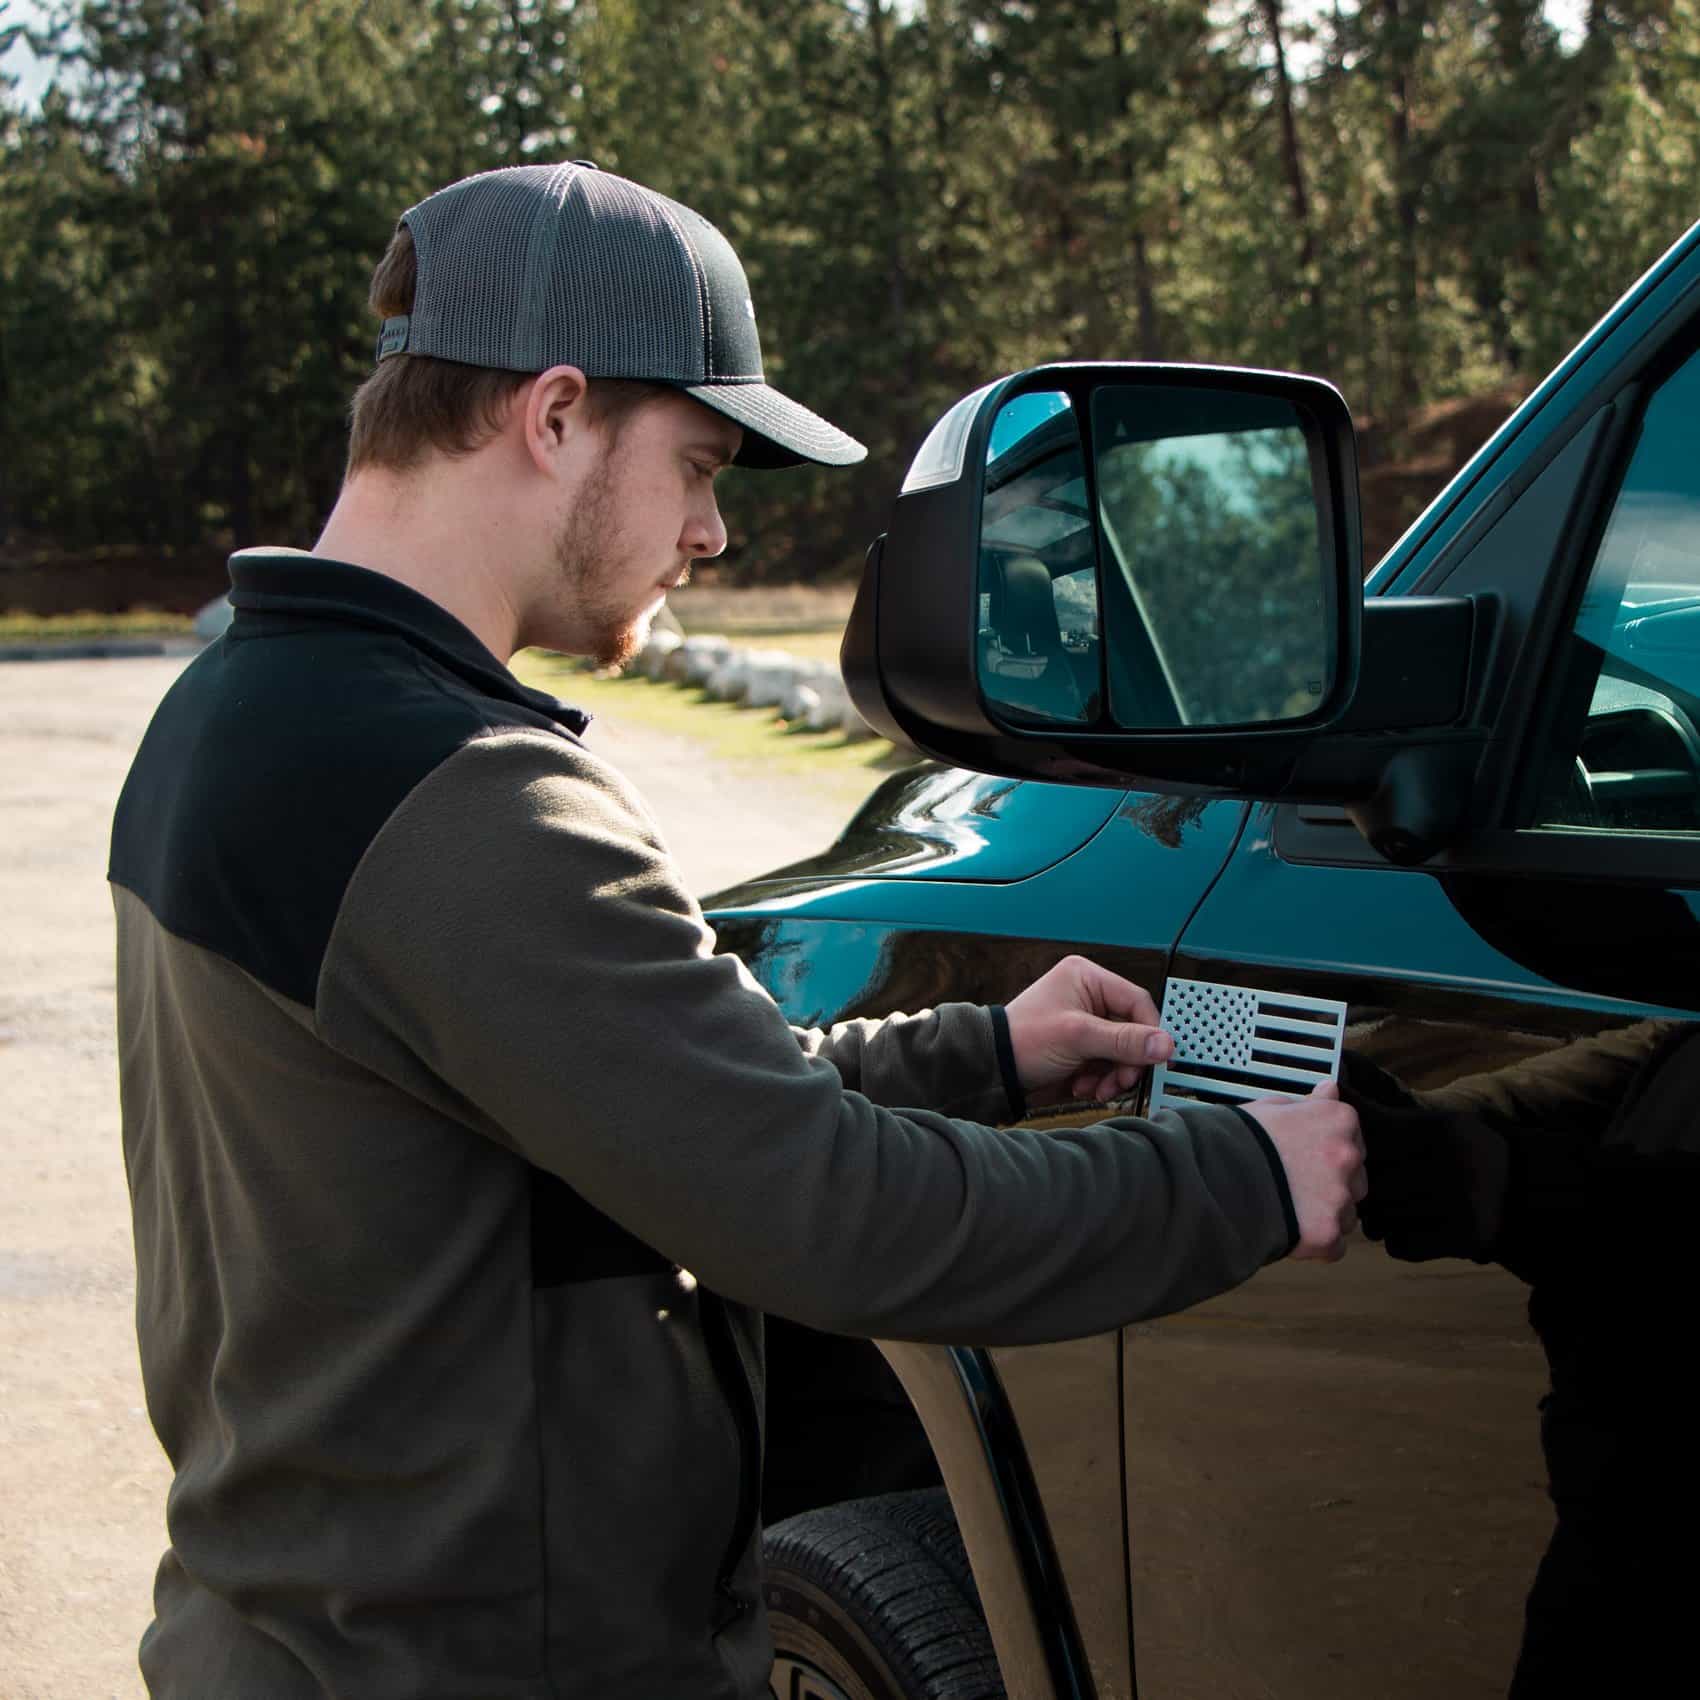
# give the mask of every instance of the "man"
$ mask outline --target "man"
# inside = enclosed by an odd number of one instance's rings
[[[691,561],[724,547],[713,482],[724,466],[853,462],[861,446],[766,385],[744,274],[724,238],[690,210],[584,164],[499,171],[451,186],[408,212],[374,281],[382,358],[355,401],[348,481],[315,551],[238,554],[230,633],[188,669],[156,714],[120,801],[114,831],[123,1116],[137,1239],[139,1332],[150,1413],[177,1472],[143,1668],[156,1697],[744,1699],[764,1693],[770,1653],[757,1588],[761,1310],[843,1333],[994,1343],[1089,1333],[1219,1292],[1280,1255],[1337,1256],[1363,1186],[1354,1117],[1335,1101],[1209,1110],[1050,1135],[984,1127],[1060,1090],[1109,1098],[1166,1048],[1146,993],[1083,962],[1065,963],[1000,1012],[968,1006],[800,1033],[712,939],[638,797],[584,742],[585,717],[514,680],[504,663],[526,643],[618,659]]]
[[[1365,1232],[1404,1261],[1457,1257],[1499,1264],[1530,1285],[1529,1318],[1547,1356],[1551,1383],[1540,1405],[1540,1431],[1555,1519],[1553,1533],[1530,1589],[1510,1700],[1548,1700],[1581,1692],[1654,1692],[1689,1663],[1692,1532],[1700,1516],[1700,1473],[1693,1436],[1690,1353],[1694,1314],[1693,1233],[1700,1210],[1700,1024],[1654,1018],[1570,1043],[1502,1070],[1414,1092],[1358,1054],[1345,1057],[1346,1098],[1358,1107],[1377,1182],[1363,1212]]]

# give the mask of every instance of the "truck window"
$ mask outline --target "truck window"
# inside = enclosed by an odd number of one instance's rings
[[[1635,448],[1609,517],[1559,669],[1561,704],[1543,763],[1544,777],[1532,825],[1570,832],[1700,834],[1700,461],[1693,448],[1700,425],[1700,357],[1698,353],[1664,381],[1645,408]]]

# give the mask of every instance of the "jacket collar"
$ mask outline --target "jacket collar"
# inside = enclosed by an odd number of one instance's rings
[[[581,737],[592,716],[520,683],[467,627],[430,598],[385,575],[355,565],[285,548],[252,548],[233,553],[229,562],[233,616],[230,634],[233,639],[262,636],[281,621],[316,620],[392,632],[460,675],[483,693],[528,707]]]

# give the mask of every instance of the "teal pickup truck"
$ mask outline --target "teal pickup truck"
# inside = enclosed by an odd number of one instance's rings
[[[709,900],[710,920],[798,1023],[966,998],[1001,1002],[1066,953],[1089,954],[1162,994],[1175,977],[1343,1001],[1348,1052],[1416,1091],[1505,1071],[1653,1019],[1700,1017],[1700,225],[1645,274],[1468,464],[1364,581],[1353,429],[1340,396],[1315,378],[1199,367],[1072,363],[1017,373],[963,399],[923,444],[868,564],[843,660],[863,715],[934,759],[885,783],[830,850]],[[773,1323],[765,1486],[777,1700],[1163,1700],[1176,1696],[1475,1700],[1507,1692],[1531,1580],[1554,1526],[1536,1414],[1550,1375],[1521,1280],[1491,1260],[1398,1261],[1364,1240],[1337,1269],[1285,1264],[1187,1314],[1064,1345],[988,1351],[840,1341]]]

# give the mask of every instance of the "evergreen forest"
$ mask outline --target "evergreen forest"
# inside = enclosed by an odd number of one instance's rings
[[[0,10],[0,48],[23,32],[54,74],[42,95],[0,79],[0,558],[125,549],[138,560],[264,541],[309,546],[339,487],[349,395],[370,366],[376,329],[365,291],[400,211],[450,179],[502,164],[586,157],[694,205],[726,230],[749,270],[771,380],[870,444],[869,461],[851,473],[738,474],[725,485],[730,575],[743,583],[815,579],[853,570],[924,430],[955,397],[1004,371],[1067,356],[1226,362],[1316,371],[1341,387],[1379,457],[1398,458],[1445,403],[1525,394],[1634,277],[1700,215],[1700,0],[1577,0],[1563,16],[1531,0],[89,0]]]

